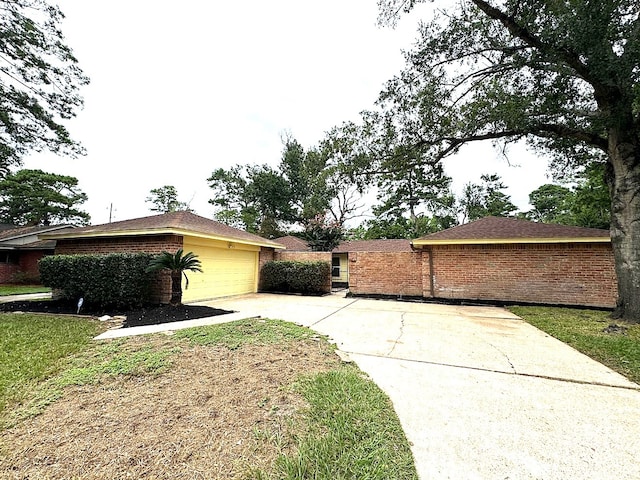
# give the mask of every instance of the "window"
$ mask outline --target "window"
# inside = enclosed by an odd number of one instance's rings
[[[0,263],[11,264],[18,264],[19,262],[19,256],[17,252],[1,251],[0,252]]]
[[[332,260],[332,277],[340,277],[340,258],[338,257],[333,257]]]

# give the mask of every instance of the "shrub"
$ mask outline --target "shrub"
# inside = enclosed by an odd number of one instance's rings
[[[103,308],[111,307],[120,308],[132,308],[141,306],[148,301],[150,290],[150,284],[153,274],[147,273],[146,269],[153,255],[145,253],[115,253],[103,255],[58,255],[45,257],[40,260],[39,267],[42,284],[59,291],[62,299],[77,301],[80,297],[85,299],[83,304]]]
[[[318,261],[311,262],[291,261],[272,261],[266,263],[263,267],[260,273],[262,290],[269,291],[292,292],[310,294],[327,293],[330,289],[330,278],[331,268],[328,262]]]

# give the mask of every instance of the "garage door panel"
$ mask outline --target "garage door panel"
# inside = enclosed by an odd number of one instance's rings
[[[241,250],[202,246],[185,242],[184,251],[191,251],[197,255],[202,264],[203,273],[187,272],[189,279],[189,288],[183,290],[183,301],[187,302],[240,294],[256,292],[257,278],[258,252]]]

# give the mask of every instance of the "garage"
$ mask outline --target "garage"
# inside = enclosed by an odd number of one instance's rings
[[[187,272],[189,279],[189,287],[185,289],[186,283],[183,278],[183,302],[191,302],[219,297],[251,293],[257,291],[259,250],[258,246],[244,245],[233,242],[206,241],[193,237],[184,237],[184,251],[196,254],[201,262],[203,272]]]
[[[201,262],[203,272],[187,272],[189,287],[183,277],[183,302],[193,302],[215,298],[257,292],[261,252],[265,258],[272,259],[274,249],[284,249],[282,245],[256,235],[186,211],[179,211],[99,225],[66,229],[46,235],[46,239],[56,240],[55,253],[67,255],[90,254],[104,254],[120,252],[142,252],[154,254],[165,252],[175,253],[181,248],[185,253],[193,252]],[[152,284],[150,297],[153,302],[168,303],[171,295],[171,284],[168,274]]]

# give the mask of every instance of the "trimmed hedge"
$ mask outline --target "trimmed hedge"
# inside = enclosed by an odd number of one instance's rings
[[[330,276],[331,272],[331,267],[328,262],[318,261],[309,262],[293,261],[270,261],[265,264],[260,272],[261,278],[261,286],[263,291],[292,292],[308,294],[313,294],[326,293],[330,290],[331,280]]]
[[[61,298],[76,301],[80,298],[84,298],[84,304],[102,308],[134,308],[139,307],[148,302],[151,281],[155,274],[146,273],[146,269],[154,255],[146,253],[116,253],[103,255],[57,255],[43,257],[39,263],[40,273],[42,284],[60,291]]]

